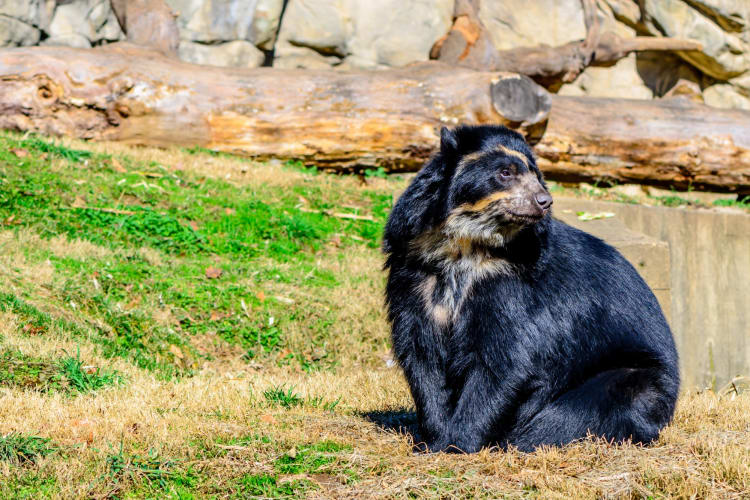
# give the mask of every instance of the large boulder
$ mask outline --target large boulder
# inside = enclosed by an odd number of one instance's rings
[[[38,43],[41,37],[41,30],[31,25],[12,17],[7,17],[0,15],[0,46],[19,46],[34,45]]]
[[[43,43],[49,45],[63,45],[82,48],[86,48],[93,45],[120,40],[124,38],[121,28],[111,8],[110,0],[75,0],[68,3],[60,3],[55,10],[50,23],[46,30],[48,37]]]
[[[585,38],[586,34],[582,8],[580,0],[514,0],[492,1],[483,0],[480,4],[479,19],[488,30],[494,46],[501,50],[519,47],[531,47],[543,44],[554,46]]]
[[[261,66],[264,62],[265,56],[263,52],[257,48],[252,43],[242,40],[237,40],[221,44],[217,44],[209,45],[182,40],[178,50],[179,58],[184,61],[196,64],[230,67],[235,67],[252,68]]]
[[[713,20],[726,31],[731,32],[740,32],[748,28],[748,20],[750,17],[750,3],[746,0],[690,0],[689,3],[703,14]]]
[[[748,9],[746,0],[692,0],[688,2],[680,0],[642,0],[642,13],[645,24],[651,33],[658,36],[668,36],[696,40],[703,44],[702,51],[681,52],[680,56],[703,72],[720,80],[725,80],[739,75],[750,69],[750,44],[746,33],[729,32],[722,29],[722,23],[740,28],[747,20]]]
[[[653,92],[644,82],[637,71],[636,54],[631,54],[610,67],[588,67],[573,83],[564,85],[558,93],[562,95],[602,97],[637,99],[649,99],[653,98]]]
[[[636,54],[631,54],[608,67],[587,67],[573,83],[563,85],[559,91],[561,95],[604,97],[613,97],[635,99],[649,99],[653,97],[653,93],[643,80],[637,69]],[[611,32],[625,39],[631,38],[636,35],[634,29],[627,26],[616,20],[614,11],[606,4],[599,3],[597,13],[601,32]],[[576,12],[576,18],[571,20],[573,31],[577,31],[581,39],[586,36],[582,10],[580,6],[580,1],[566,3],[571,12]],[[535,27],[530,27],[528,32],[523,30],[519,26],[514,28],[523,40],[544,34]],[[564,33],[553,40],[555,44],[568,43],[567,37]],[[567,2],[561,2],[556,6],[560,7]],[[539,43],[549,43],[543,41]]]
[[[0,46],[18,46],[33,45],[38,43],[49,24],[56,4],[56,0],[0,0]]]
[[[750,110],[750,96],[741,92],[736,86],[726,83],[717,83],[706,88],[703,92],[704,101],[707,105],[719,108],[729,108]]]
[[[247,41],[269,51],[273,46],[283,6],[284,0],[166,0],[169,5],[177,13],[181,39],[206,44],[214,44],[239,40]]]
[[[428,60],[431,46],[450,29],[454,0],[414,0],[407,2],[400,0],[289,0],[280,29],[274,66],[283,67],[315,67],[339,65],[343,67],[370,68],[393,66],[402,66],[411,62]]]

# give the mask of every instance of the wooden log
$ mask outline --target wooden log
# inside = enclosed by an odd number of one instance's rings
[[[527,132],[531,139],[541,134],[550,106],[547,92],[525,76],[492,72],[477,72],[430,62],[387,71],[359,72],[223,68],[192,65],[129,45],[114,44],[91,50],[56,47],[31,47],[0,51],[0,128],[151,145],[200,146],[260,158],[293,158],[334,168],[384,167],[394,171],[418,169],[438,142],[440,126],[464,123],[504,123]]]
[[[216,68],[188,64],[128,45],[117,45],[91,50],[39,47],[0,50],[0,128],[158,146],[199,146],[259,158],[299,159],[322,168],[352,170],[381,166],[390,171],[415,171],[434,152],[442,125],[501,123],[519,128],[534,138],[542,137],[536,147],[540,165],[549,179],[595,182],[631,182],[687,189],[750,193],[750,112],[716,109],[681,98],[646,101],[551,96],[527,78],[512,74],[474,71],[433,62],[384,71],[362,72]]]
[[[711,108],[686,97],[655,100],[634,100],[561,96],[553,95],[551,111],[545,134],[535,148],[539,165],[548,178],[565,181],[601,182],[605,184],[638,183],[684,190],[691,189],[750,194],[750,111]]]

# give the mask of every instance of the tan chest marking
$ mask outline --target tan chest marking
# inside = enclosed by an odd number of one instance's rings
[[[477,283],[483,278],[496,274],[508,274],[512,272],[512,266],[505,260],[478,255],[475,252],[461,255],[457,258],[447,259],[443,264],[439,275],[431,275],[416,288],[422,300],[426,313],[436,325],[442,328],[448,327],[455,323],[465,303],[473,294],[482,291],[477,289]]]

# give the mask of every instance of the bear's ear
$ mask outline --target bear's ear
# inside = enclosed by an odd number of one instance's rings
[[[458,147],[458,139],[456,133],[446,127],[442,127],[440,133],[441,137],[440,150],[442,154],[449,157],[453,156],[457,153]]]

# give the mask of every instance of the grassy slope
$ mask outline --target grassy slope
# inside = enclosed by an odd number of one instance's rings
[[[372,177],[363,185],[356,178],[318,175],[292,165],[262,165],[200,151],[129,149],[118,145],[73,143],[63,147],[37,138],[1,135],[0,144],[0,398],[0,498],[85,497],[219,498],[236,497],[463,497],[532,496],[553,497],[740,496],[750,488],[750,396],[683,395],[675,422],[654,447],[614,446],[591,441],[531,454],[484,452],[472,456],[412,455],[408,432],[414,422],[408,390],[390,359],[381,293],[383,278],[377,242],[395,190],[404,187],[404,179]]]

